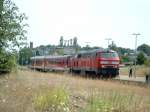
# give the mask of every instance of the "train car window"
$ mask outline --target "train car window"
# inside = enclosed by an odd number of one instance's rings
[[[53,62],[53,64],[56,64],[57,63],[57,59],[54,59]]]
[[[48,63],[51,64],[53,62],[50,60],[48,60]]]
[[[54,64],[55,63],[55,59],[49,59],[48,62],[50,64]]]
[[[36,64],[42,64],[42,60],[36,60]]]
[[[37,59],[35,62],[36,66],[38,63]]]
[[[84,54],[84,58],[87,58],[87,54]]]

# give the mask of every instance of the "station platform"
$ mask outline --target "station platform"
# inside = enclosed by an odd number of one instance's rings
[[[141,77],[137,76],[136,77],[134,76],[130,77],[125,75],[120,75],[114,79],[121,80],[129,81],[142,82],[146,82],[146,78],[145,77]]]

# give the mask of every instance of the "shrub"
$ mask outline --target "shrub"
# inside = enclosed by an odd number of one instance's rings
[[[0,56],[0,73],[4,73],[5,71],[5,73],[10,72],[11,72],[11,71],[16,69],[16,59],[14,54],[7,52],[1,51]]]

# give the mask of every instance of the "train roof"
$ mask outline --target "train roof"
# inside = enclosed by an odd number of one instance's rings
[[[93,49],[95,50],[86,51],[82,51],[77,54],[85,54],[97,52],[117,52],[109,49]]]
[[[37,56],[31,57],[31,61],[33,59],[47,59],[52,58],[50,59],[61,58],[66,58],[72,56],[70,55],[64,55],[60,56],[62,55],[57,56],[51,55],[47,55],[49,56]]]

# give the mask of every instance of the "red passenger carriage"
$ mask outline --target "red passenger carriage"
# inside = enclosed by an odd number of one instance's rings
[[[69,61],[70,56],[66,55],[67,56],[40,56],[32,57],[31,60],[31,68],[38,69],[36,70],[50,71],[59,70],[63,71],[68,69]]]

